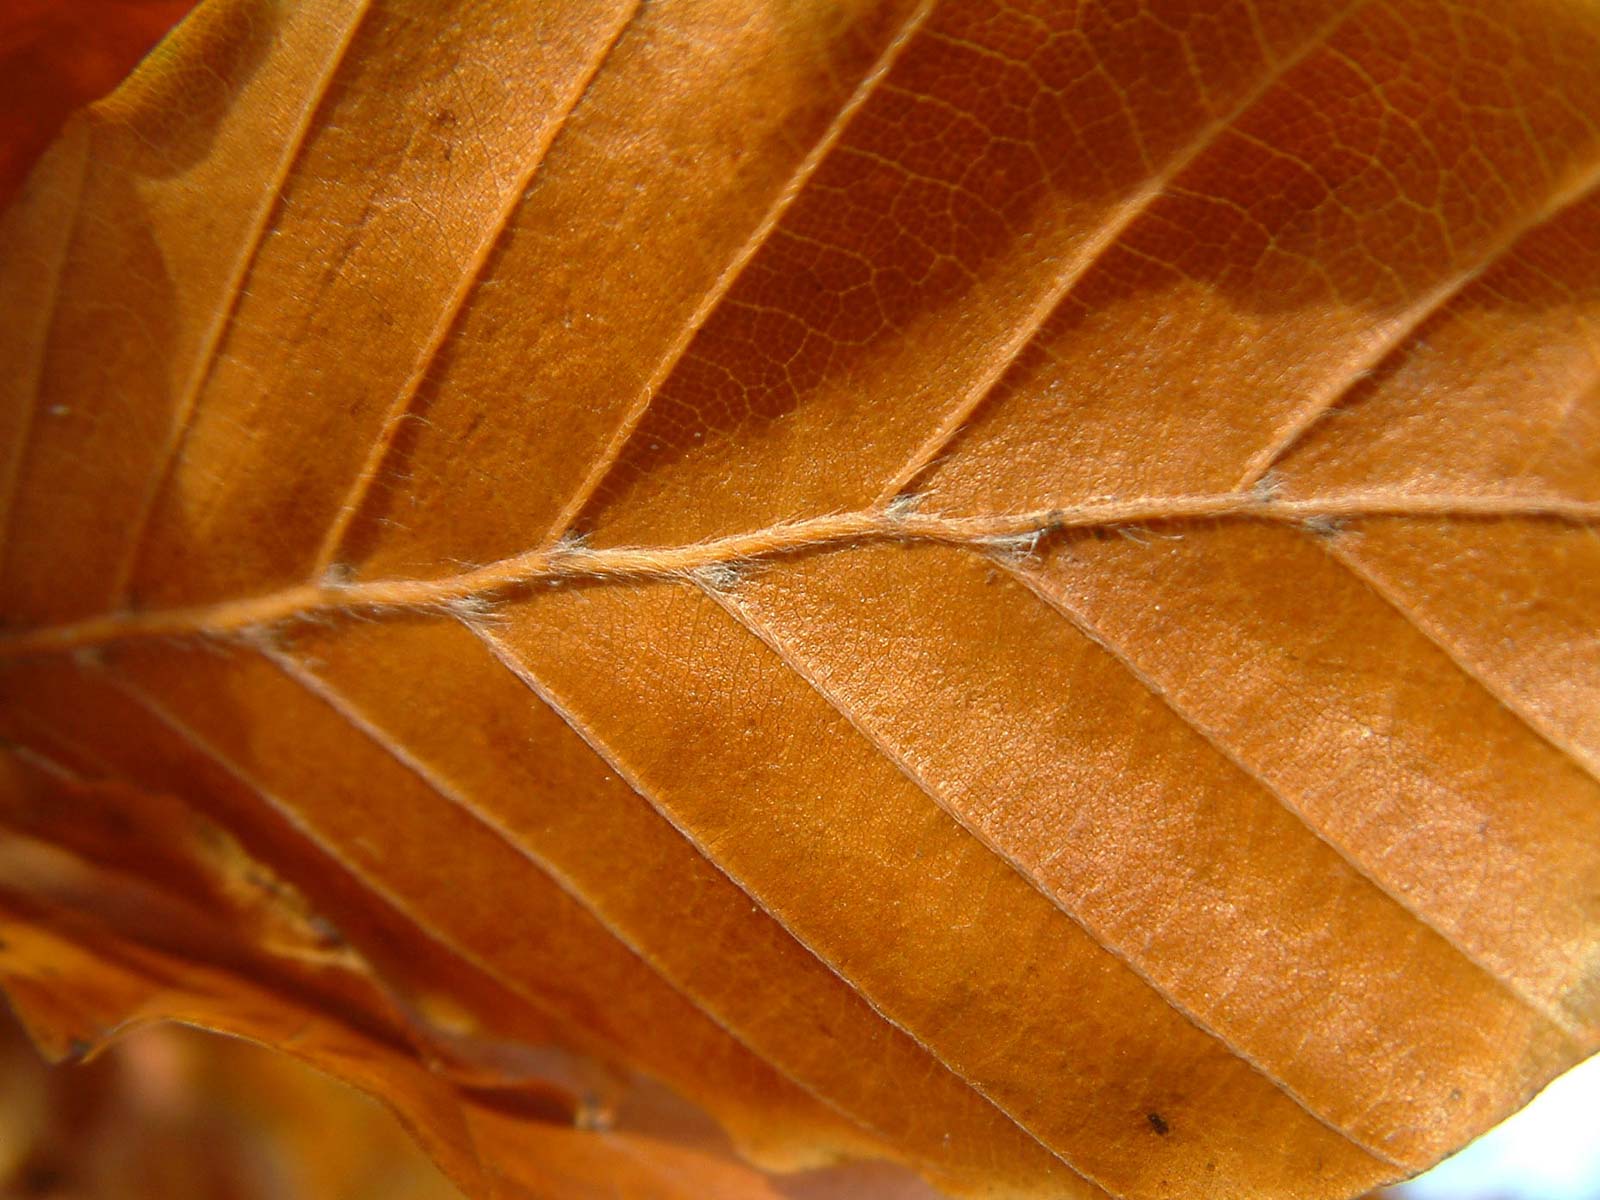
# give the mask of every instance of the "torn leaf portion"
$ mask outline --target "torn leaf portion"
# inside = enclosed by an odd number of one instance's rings
[[[174,1196],[268,1200],[285,1192],[307,1200],[461,1200],[462,1194],[433,1165],[388,1111],[369,1097],[284,1055],[245,1041],[166,1023],[130,1030],[87,1061],[48,1065],[7,1011],[0,1011],[0,1064],[8,1084],[0,1108],[0,1185],[9,1195],[110,1200],[169,1200]]]
[[[175,1020],[275,1048],[388,1104],[454,1182],[471,1196],[560,1198],[591,1195],[590,1182],[602,1170],[621,1196],[777,1200],[758,1173],[718,1156],[672,1145],[650,1136],[565,1126],[522,1114],[493,1092],[456,1088],[412,1054],[361,1025],[343,1022],[237,975],[153,950],[80,918],[7,892],[0,895],[0,978],[19,1018],[39,1046],[54,1058],[78,1060],[101,1052],[111,1041],[152,1023]]]

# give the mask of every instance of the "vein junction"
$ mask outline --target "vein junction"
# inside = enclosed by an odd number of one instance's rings
[[[0,659],[79,650],[129,640],[181,636],[218,637],[318,614],[361,611],[480,612],[496,598],[532,583],[585,580],[634,581],[695,576],[721,587],[733,583],[742,564],[787,554],[869,541],[933,542],[966,546],[989,553],[1028,554],[1048,535],[1071,529],[1119,529],[1133,526],[1215,519],[1248,519],[1296,525],[1315,532],[1333,533],[1341,522],[1363,518],[1536,517],[1583,524],[1600,522],[1600,502],[1553,497],[1395,493],[1358,493],[1323,499],[1278,499],[1259,487],[1256,491],[1127,499],[1100,498],[1069,506],[1006,515],[946,516],[919,513],[910,505],[821,516],[678,546],[593,548],[571,539],[448,576],[425,579],[328,580],[291,586],[253,597],[161,610],[112,612],[74,622],[0,634]]]

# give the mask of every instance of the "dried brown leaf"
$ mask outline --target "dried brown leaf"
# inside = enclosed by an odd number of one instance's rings
[[[1432,0],[1054,2],[491,0],[211,0],[122,88],[72,121],[0,225],[0,497],[4,497],[0,729],[10,741],[7,989],[47,1040],[164,1015],[277,1043],[387,1099],[470,1194],[890,1195],[895,1187],[1005,1196],[1349,1196],[1436,1162],[1600,1042],[1600,17],[1576,0],[1482,8]]]

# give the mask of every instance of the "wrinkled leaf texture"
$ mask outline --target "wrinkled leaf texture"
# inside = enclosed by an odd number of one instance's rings
[[[988,1196],[1347,1196],[1426,1166],[1515,1107],[1600,1037],[1600,13],[1578,0],[1484,6],[1431,1],[547,0],[210,0],[115,93],[69,122],[0,226],[5,776],[2,975],[18,1012],[58,1055],[86,1051],[131,1022],[174,1017],[279,1046],[384,1098],[470,1195],[911,1195],[924,1186]]]

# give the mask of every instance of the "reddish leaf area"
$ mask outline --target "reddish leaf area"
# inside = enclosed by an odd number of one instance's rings
[[[10,200],[36,158],[72,110],[109,92],[147,51],[191,8],[195,0],[8,0],[0,9],[0,206]]]

